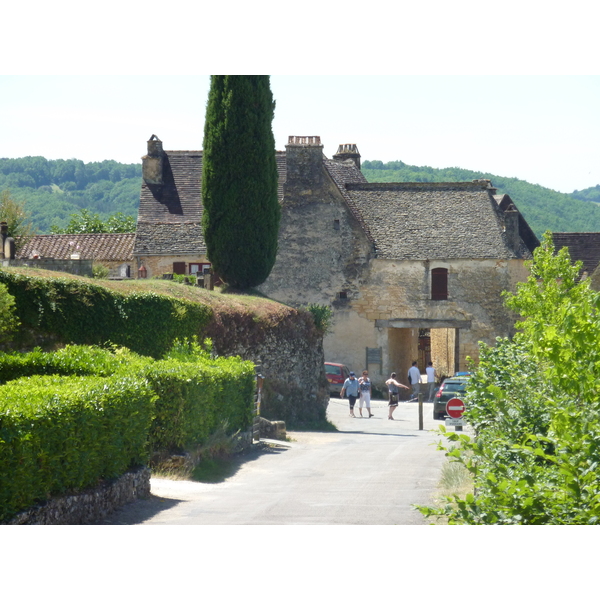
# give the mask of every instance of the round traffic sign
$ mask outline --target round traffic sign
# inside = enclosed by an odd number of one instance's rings
[[[455,418],[460,418],[464,412],[465,408],[464,402],[459,398],[456,397],[448,400],[446,407],[446,411],[450,417]]]

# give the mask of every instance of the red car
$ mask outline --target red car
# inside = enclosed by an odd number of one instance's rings
[[[346,365],[338,363],[325,362],[325,373],[330,385],[330,393],[339,395],[340,392],[343,386],[344,381],[348,378],[350,370]]]

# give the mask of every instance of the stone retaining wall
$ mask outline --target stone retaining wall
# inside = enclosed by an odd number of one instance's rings
[[[129,472],[115,480],[102,483],[96,487],[77,494],[58,497],[24,511],[4,524],[13,525],[73,525],[98,523],[116,509],[139,498],[147,497],[150,493],[150,469],[144,467],[134,471]]]

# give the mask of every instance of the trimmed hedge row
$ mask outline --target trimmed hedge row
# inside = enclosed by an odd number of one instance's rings
[[[254,364],[236,357],[211,359],[206,352],[192,352],[183,360],[172,358],[157,361],[120,348],[113,352],[95,347],[71,346],[53,353],[40,352],[0,354],[0,378],[9,382],[0,386],[0,520],[4,520],[50,495],[95,484],[100,479],[119,476],[134,466],[145,464],[151,451],[178,451],[190,449],[205,442],[214,431],[225,424],[229,433],[248,428],[252,419],[254,384]]]
[[[212,310],[208,306],[154,293],[137,293],[126,295],[111,291],[100,285],[85,281],[62,278],[42,278],[23,275],[0,269],[0,282],[5,284],[16,303],[16,314],[23,328],[39,331],[56,337],[64,343],[91,344],[111,343],[129,348],[137,353],[159,358],[167,352],[176,339],[198,335],[207,324],[212,315]]]
[[[99,480],[117,477],[133,467],[146,464],[148,456],[148,432],[152,420],[155,395],[149,383],[142,379],[116,375],[111,377],[79,377],[37,376],[8,383],[0,387],[0,519],[4,520],[48,496],[93,485]]]

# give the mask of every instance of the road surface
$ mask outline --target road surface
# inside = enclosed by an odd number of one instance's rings
[[[440,477],[441,466],[446,459],[435,447],[440,438],[435,432],[439,423],[431,418],[432,405],[424,402],[424,428],[418,431],[418,403],[400,403],[392,421],[387,419],[387,401],[372,401],[374,418],[350,418],[346,400],[331,398],[327,417],[339,430],[332,433],[288,432],[291,448],[272,448],[268,451],[252,453],[242,459],[236,472],[223,482],[217,484],[151,479],[151,498],[134,502],[114,513],[103,524],[188,525],[311,525],[385,525],[426,524],[426,520],[412,508],[412,504],[430,504]]]

